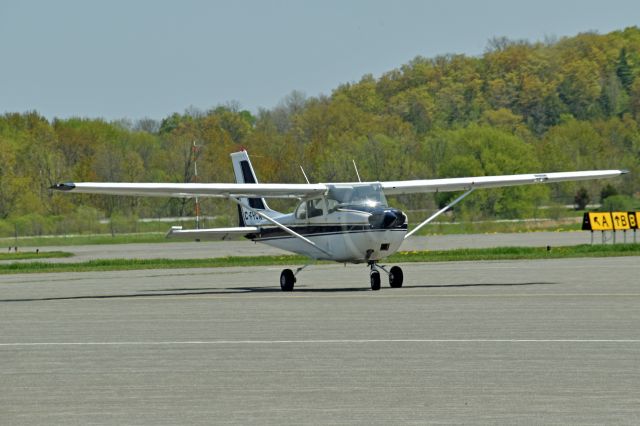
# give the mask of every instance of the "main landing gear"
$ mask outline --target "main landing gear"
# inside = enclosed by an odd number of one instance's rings
[[[392,288],[400,288],[403,284],[403,272],[401,268],[397,266],[393,266],[388,271],[385,267],[374,262],[370,262],[370,283],[371,289],[375,291],[380,290],[381,284],[380,270],[387,274],[389,281],[389,286]],[[280,284],[282,291],[292,291],[297,280],[296,275],[309,265],[302,266],[304,267],[297,268],[295,272],[290,269],[285,269],[281,272],[280,279]]]
[[[291,269],[285,269],[281,272],[280,279],[280,284],[282,291],[292,291],[294,287],[296,281],[296,277]]]
[[[304,266],[297,268],[295,272],[290,269],[285,269],[281,272],[280,279],[280,284],[282,291],[293,291],[294,285],[297,280],[295,276],[309,265],[304,265]]]

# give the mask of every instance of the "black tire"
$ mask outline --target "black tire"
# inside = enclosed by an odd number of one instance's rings
[[[295,276],[292,270],[290,269],[284,269],[281,274],[280,279],[280,283],[282,291],[292,291],[294,287],[296,280]]]
[[[370,274],[370,278],[371,290],[375,291],[380,290],[381,286],[380,272],[373,270]]]
[[[389,277],[389,283],[390,287],[394,288],[398,288],[402,287],[403,283],[403,272],[401,268],[397,266],[393,266],[390,270]]]

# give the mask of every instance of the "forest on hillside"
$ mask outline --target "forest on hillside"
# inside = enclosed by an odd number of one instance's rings
[[[110,181],[193,182],[196,156],[200,182],[233,182],[229,153],[243,146],[249,151],[260,182],[305,182],[299,166],[303,166],[311,181],[320,182],[357,180],[351,160],[355,160],[363,180],[391,180],[614,168],[632,171],[622,178],[607,181],[476,191],[455,213],[466,219],[535,217],[543,206],[588,201],[595,203],[612,194],[623,209],[640,194],[640,28],[633,27],[603,35],[588,33],[552,41],[534,43],[502,38],[491,39],[483,56],[447,55],[430,58],[419,57],[378,77],[366,75],[359,81],[340,85],[329,96],[309,97],[294,90],[276,107],[251,113],[232,103],[205,111],[192,108],[157,121],[151,119],[107,121],[97,118],[44,119],[37,111],[9,113],[0,116],[0,236],[35,233],[60,233],[71,230],[86,231],[84,224],[103,217],[120,218],[193,216],[195,204],[188,200],[59,194],[48,189],[52,184],[64,181]],[[435,208],[455,194],[402,197],[393,202],[408,210]],[[233,224],[235,207],[223,200],[204,200],[202,214],[221,216],[220,223]]]

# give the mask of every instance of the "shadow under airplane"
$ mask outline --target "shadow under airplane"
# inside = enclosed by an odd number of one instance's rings
[[[226,295],[254,293],[274,293],[283,294],[280,287],[244,287],[222,288],[212,288],[181,288],[146,290],[138,293],[127,294],[97,295],[67,296],[33,298],[11,299],[0,299],[0,303],[47,301],[74,300],[97,300],[127,298],[141,298],[174,296],[222,295]],[[521,283],[474,283],[452,284],[405,285],[403,288],[453,288],[476,287],[509,287],[543,285],[553,285],[558,284],[553,282],[525,282]],[[340,288],[303,288],[296,288],[296,293],[343,293],[372,291],[368,288],[364,287]],[[287,297],[286,292],[282,297]]]

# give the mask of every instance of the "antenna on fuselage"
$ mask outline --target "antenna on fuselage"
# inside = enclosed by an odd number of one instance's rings
[[[308,185],[309,183],[310,185],[310,182],[302,166],[301,165],[299,166],[305,179]]]
[[[352,160],[355,171],[358,178],[358,181],[361,182],[362,182],[356,165],[355,160]]]

